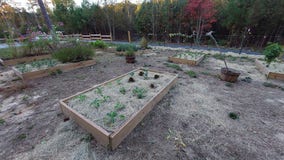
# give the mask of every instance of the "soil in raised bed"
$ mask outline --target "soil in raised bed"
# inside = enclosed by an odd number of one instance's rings
[[[162,74],[154,72],[148,71],[148,76],[138,74],[143,70],[139,70],[131,73],[135,73],[132,75],[130,74],[119,79],[111,82],[105,85],[103,85],[74,97],[66,102],[69,106],[84,116],[88,119],[94,122],[106,130],[112,132],[124,123],[130,117],[143,107],[149,100],[155,96],[171,81],[173,77],[172,75]],[[139,90],[144,93],[140,98],[136,91]],[[130,77],[133,77],[135,81],[130,83],[128,81]],[[110,119],[111,114],[114,115],[114,120]]]
[[[260,59],[261,64],[267,68],[269,72],[283,73],[284,75],[284,63],[282,62],[283,63],[279,62],[271,62],[269,66],[266,65],[268,64],[264,61],[261,61]]]
[[[199,52],[187,52],[179,54],[178,54],[173,57],[183,59],[192,60],[197,60],[201,58],[204,54]]]

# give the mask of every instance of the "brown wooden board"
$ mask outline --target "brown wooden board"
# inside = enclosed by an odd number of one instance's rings
[[[62,70],[60,71],[65,72],[76,69],[89,66],[96,64],[96,61],[94,60],[86,60],[88,61],[83,61],[75,63],[70,63],[62,64],[49,68],[41,70],[35,71],[30,72],[22,73],[19,71],[14,67],[12,67],[12,68],[17,76],[24,80],[28,80],[42,77],[50,75],[53,71],[54,72],[58,70]]]
[[[109,146],[111,149],[115,149],[123,140],[143,119],[153,108],[168,92],[171,87],[177,82],[177,79],[178,75],[169,73],[150,70],[148,71],[155,72],[161,74],[165,74],[173,76],[169,83],[163,87],[156,95],[147,102],[144,105],[144,106],[130,117],[129,117],[127,121],[113,132],[107,131],[101,127],[95,124],[70,107],[68,106],[66,102],[71,99],[79,95],[87,92],[99,87],[115,81],[121,78],[122,77],[129,75],[129,73],[131,73],[142,69],[140,68],[139,68],[110,80],[100,84],[96,85],[95,86],[81,92],[76,93],[76,94],[61,100],[60,101],[60,106],[63,112],[66,116],[70,117],[76,121],[81,127],[85,129],[93,135],[98,142],[105,146]],[[106,137],[108,137],[107,143],[106,141]]]
[[[282,73],[272,72],[267,69],[265,65],[262,64],[259,60],[255,59],[255,63],[257,68],[261,73],[265,74],[265,76],[269,79],[271,79],[284,80],[284,73]]]
[[[20,58],[5,60],[0,59],[0,63],[5,66],[9,66],[14,65],[21,63],[23,63],[39,60],[49,58],[51,58],[51,55],[50,54],[46,54],[46,55],[33,56]]]
[[[197,60],[193,60],[183,59],[175,57],[168,57],[168,59],[169,61],[174,63],[185,64],[189,65],[194,66],[198,65],[205,57],[205,55],[203,55]]]

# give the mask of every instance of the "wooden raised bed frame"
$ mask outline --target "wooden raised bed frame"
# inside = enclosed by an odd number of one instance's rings
[[[205,54],[203,54],[199,59],[195,60],[182,59],[180,58],[175,57],[171,56],[173,57],[168,57],[168,59],[169,61],[174,63],[185,64],[189,65],[194,66],[198,65],[205,57]]]
[[[93,135],[96,140],[104,146],[110,147],[111,149],[115,149],[122,141],[142,120],[153,108],[168,92],[171,87],[177,82],[177,79],[178,75],[150,70],[149,71],[158,73],[163,74],[169,74],[173,76],[173,79],[166,85],[156,95],[147,102],[144,105],[144,106],[130,117],[127,120],[123,125],[118,128],[112,133],[107,131],[93,122],[86,118],[82,115],[67,105],[65,102],[74,97],[83,93],[87,92],[96,88],[107,84],[128,75],[129,73],[137,71],[142,69],[139,68],[115,78],[100,84],[71,96],[64,99],[60,100],[60,106],[62,111],[66,116],[70,117],[76,121],[81,127],[85,129]]]
[[[30,72],[22,73],[17,69],[15,68],[17,67],[12,67],[12,68],[17,76],[24,80],[28,80],[42,77],[50,75],[53,71],[54,72],[58,70],[62,70],[60,71],[64,72],[80,68],[90,66],[96,64],[95,60],[93,59],[94,60],[80,61],[82,62],[70,63],[62,64],[49,68],[41,70],[34,71]]]
[[[271,79],[284,80],[284,73],[271,72],[266,68],[267,67],[263,65],[260,61],[256,59],[255,62],[256,66],[259,70],[261,72],[269,79]]]
[[[45,54],[47,55],[32,56],[20,58],[5,60],[0,59],[0,63],[4,66],[10,66],[18,64],[23,63],[34,61],[44,59],[51,58],[51,54]]]

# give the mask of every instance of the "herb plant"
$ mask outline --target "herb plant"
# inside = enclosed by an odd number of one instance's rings
[[[138,99],[141,99],[145,97],[147,95],[145,95],[147,91],[143,88],[135,87],[132,92],[133,92],[134,95],[137,96]]]
[[[114,107],[115,110],[118,111],[119,111],[125,108],[125,105],[119,102],[117,102]]]
[[[106,115],[108,119],[108,123],[112,123],[112,125],[115,121],[116,115],[117,117],[117,112],[113,111],[110,112],[106,114],[108,115]]]
[[[124,95],[126,94],[126,89],[123,87],[122,86],[119,90],[120,93]]]
[[[79,95],[75,97],[78,99],[79,99],[80,102],[82,102],[86,100],[87,96],[82,94]]]
[[[101,100],[96,98],[95,100],[91,102],[90,106],[94,106],[95,108],[99,108],[101,105]]]

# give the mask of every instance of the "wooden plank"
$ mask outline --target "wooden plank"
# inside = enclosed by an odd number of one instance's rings
[[[195,60],[181,59],[182,58],[172,57],[168,57],[168,60],[174,63],[185,64],[189,65],[194,66],[198,65],[205,57],[205,55],[202,55],[199,59]]]
[[[261,73],[265,74],[265,76],[269,79],[271,79],[284,80],[284,73],[271,72],[267,69],[265,65],[262,64],[259,60],[255,59],[255,63],[257,68]]]
[[[87,61],[83,61],[75,63],[71,63],[63,64],[49,68],[41,70],[30,72],[22,73],[18,71],[15,67],[12,67],[12,68],[17,76],[24,80],[28,80],[42,77],[50,75],[51,73],[57,71],[55,70],[60,70],[64,72],[65,72],[76,69],[89,66],[96,64],[96,61],[94,60],[89,60]]]
[[[131,132],[143,119],[154,107],[168,92],[171,87],[177,82],[177,76],[175,76],[175,78],[168,83],[158,94],[151,99],[136,113],[130,117],[126,123],[124,123],[124,125],[118,129],[112,134],[110,136],[110,145],[112,149],[115,149],[127,136],[127,135],[131,133]]]
[[[51,54],[46,54],[44,55],[34,56],[19,58],[7,60],[2,60],[1,58],[0,62],[2,65],[7,66],[15,65],[20,63],[24,63],[38,60],[49,58],[51,58]]]
[[[108,146],[109,144],[109,137],[110,133],[109,133],[99,126],[97,125],[93,122],[87,119],[77,112],[71,108],[67,106],[65,102],[61,101],[60,102],[60,106],[62,111],[65,115],[69,117],[75,121],[83,128],[92,134],[97,141],[104,146]]]

